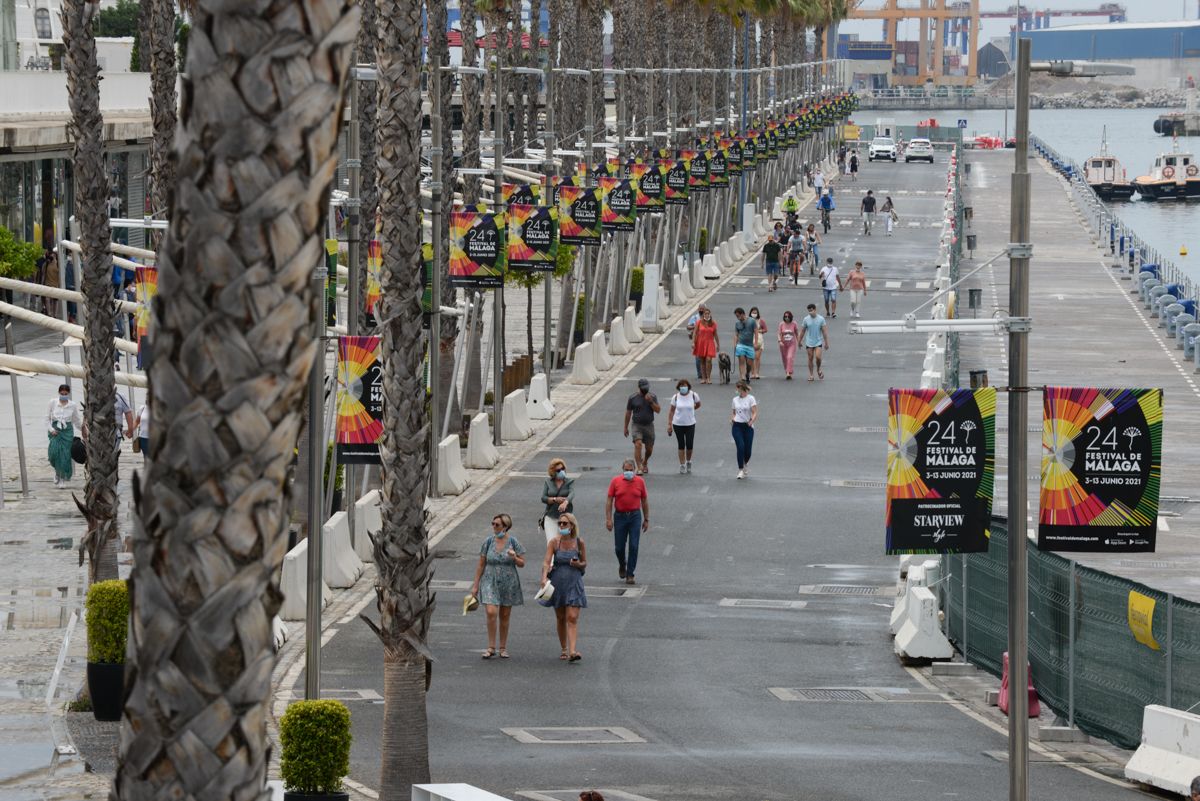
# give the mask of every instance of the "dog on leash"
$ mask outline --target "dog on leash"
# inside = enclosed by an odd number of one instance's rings
[[[721,384],[729,384],[731,380],[731,374],[732,366],[730,356],[726,353],[722,352],[718,354],[718,365],[720,374]]]

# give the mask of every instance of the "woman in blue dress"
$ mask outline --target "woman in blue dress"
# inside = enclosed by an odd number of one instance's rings
[[[548,578],[555,589],[551,601],[555,608],[558,638],[562,649],[560,659],[577,662],[582,658],[577,649],[578,623],[580,609],[588,607],[583,581],[587,561],[585,545],[579,535],[578,524],[574,514],[562,513],[558,519],[558,535],[548,543],[544,560],[541,581],[543,586]]]
[[[493,532],[481,546],[479,561],[471,592],[485,608],[487,628],[488,648],[482,655],[482,659],[490,659],[497,655],[497,629],[499,636],[498,657],[508,659],[509,654],[506,648],[512,606],[523,605],[523,597],[517,570],[525,564],[525,548],[509,533],[513,522],[508,514],[498,514],[492,520]]]

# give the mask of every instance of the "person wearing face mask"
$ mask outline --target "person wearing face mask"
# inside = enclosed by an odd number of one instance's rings
[[[555,590],[549,603],[555,608],[557,633],[562,652],[560,659],[575,663],[582,658],[577,649],[579,613],[581,609],[588,607],[583,579],[587,561],[586,548],[579,534],[578,523],[573,514],[564,513],[559,516],[558,536],[547,545],[541,579],[542,586],[549,580]]]
[[[679,473],[691,473],[696,420],[696,412],[701,406],[700,398],[692,390],[690,383],[687,379],[681,379],[677,384],[677,392],[671,399],[668,417],[667,432],[669,437],[673,432],[678,442]]]
[[[737,385],[738,394],[733,398],[730,418],[732,434],[735,444],[738,467],[737,479],[743,479],[748,475],[754,437],[754,427],[759,413],[755,397],[750,394],[749,383],[740,380]]]
[[[756,326],[754,337],[754,354],[752,379],[757,379],[761,378],[761,361],[765,343],[764,339],[767,329],[765,321],[761,320],[761,315],[759,309],[755,306],[750,309],[749,315]]]
[[[488,648],[482,654],[483,660],[498,656],[503,659],[510,658],[506,647],[512,606],[523,605],[523,598],[518,571],[525,563],[525,549],[510,533],[513,519],[507,514],[497,514],[492,521],[492,533],[482,544],[476,572],[471,592],[485,608]],[[497,653],[497,634],[500,648]]]
[[[648,379],[642,378],[637,381],[638,392],[628,398],[624,419],[624,436],[629,438],[632,424],[632,439],[634,447],[634,460],[638,475],[649,473],[648,462],[652,455],[655,441],[654,415],[661,411],[657,396],[650,391],[650,385]]]
[[[783,367],[785,371],[786,380],[793,380],[793,375],[795,354],[798,346],[799,328],[794,320],[792,312],[789,310],[784,312],[782,320],[777,329],[777,335]]]
[[[58,396],[49,403],[47,419],[47,431],[49,440],[48,459],[55,471],[55,487],[64,488],[73,476],[73,462],[71,452],[76,427],[82,429],[83,422],[79,405],[72,400],[70,385],[63,384],[58,387]]]
[[[541,500],[545,507],[542,523],[548,543],[558,535],[558,519],[562,513],[573,513],[574,479],[567,477],[565,461],[557,457],[550,460],[547,471],[548,477],[544,483]]]
[[[611,480],[608,490],[605,509],[606,517],[606,528],[614,533],[614,544],[619,567],[618,575],[630,585],[635,584],[635,577],[641,533],[647,530],[649,521],[648,495],[644,481],[635,474],[635,462],[628,458],[623,464],[623,473]]]
[[[705,308],[696,324],[692,333],[693,347],[693,353],[698,365],[698,378],[701,384],[710,384],[713,360],[719,351],[719,339],[717,331],[717,326],[710,309]]]

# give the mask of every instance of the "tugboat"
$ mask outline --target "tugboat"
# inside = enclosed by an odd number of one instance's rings
[[[1096,193],[1099,198],[1105,201],[1130,199],[1134,192],[1133,184],[1127,180],[1125,171],[1118,160],[1107,152],[1106,128],[1103,133],[1100,153],[1087,160],[1084,165],[1085,181]]]
[[[1141,196],[1143,200],[1151,201],[1172,199],[1183,200],[1200,197],[1200,168],[1192,154],[1178,150],[1176,140],[1176,147],[1172,152],[1160,154],[1156,159],[1150,175],[1137,177],[1133,182],[1133,187]]]

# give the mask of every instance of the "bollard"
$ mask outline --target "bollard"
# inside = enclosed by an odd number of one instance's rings
[[[438,444],[438,462],[436,479],[439,492],[443,495],[461,495],[471,483],[462,463],[459,436],[453,434],[448,436]],[[502,418],[502,426],[505,431],[505,439],[521,439],[521,437],[510,437],[512,413],[509,407],[508,397],[506,396]],[[511,394],[524,396],[523,390],[518,390]]]
[[[593,346],[589,341],[576,346],[575,355],[570,383],[578,385],[590,385],[595,383],[599,378],[595,365],[595,361],[591,351]]]
[[[503,441],[522,441],[532,436],[533,429],[527,413],[525,390],[517,389],[507,395],[503,399],[503,412],[501,416],[501,432]]]
[[[480,412],[471,419],[464,463],[466,467],[474,469],[490,469],[498,463],[500,456],[492,440],[488,416],[486,412]],[[590,345],[582,345],[578,347],[590,347]]]
[[[602,372],[612,369],[616,364],[609,355],[606,340],[603,330],[597,330],[593,335],[591,342],[592,348],[591,348],[595,369]]]
[[[549,397],[548,379],[545,373],[538,373],[531,378],[526,404],[527,416],[532,420],[548,420],[554,418],[555,408]]]
[[[609,349],[610,355],[617,356],[628,354],[630,350],[630,345],[625,335],[624,322],[622,317],[614,317],[610,324],[609,335]]]
[[[719,279],[721,276],[721,269],[718,255],[710,253],[703,257],[701,272],[704,279]]]
[[[382,529],[382,519],[380,505],[381,496],[379,490],[372,490],[364,495],[355,502],[354,509],[356,515],[355,526],[355,552],[363,562],[372,562],[374,557],[372,537],[378,536]],[[488,440],[490,445],[490,434]]]
[[[322,578],[332,588],[347,588],[353,586],[362,571],[362,564],[351,545],[347,513],[342,510],[333,514],[322,526]]]

